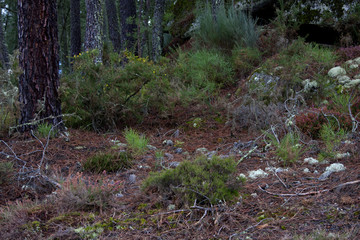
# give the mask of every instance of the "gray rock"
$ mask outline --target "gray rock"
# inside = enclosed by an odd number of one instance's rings
[[[173,146],[174,144],[172,140],[164,140],[163,143],[163,145],[168,146]]]
[[[181,154],[183,151],[183,149],[181,148],[176,148],[174,152],[177,154]]]
[[[170,162],[169,165],[170,168],[175,168],[179,166],[180,164],[180,162]]]
[[[352,64],[348,67],[351,69],[355,69],[359,67],[359,65],[357,64]]]
[[[174,157],[172,154],[168,153],[164,153],[164,155],[167,159],[171,161],[172,159],[173,161]]]
[[[134,174],[130,174],[128,179],[129,181],[129,183],[134,184],[136,181],[136,175]]]
[[[124,197],[124,195],[120,193],[118,193],[114,195],[116,196],[114,197],[120,198]]]
[[[351,78],[345,75],[342,75],[337,77],[339,83],[343,84],[351,81]]]
[[[204,154],[205,155],[208,151],[208,149],[206,148],[199,148],[197,149],[196,149],[195,153],[198,154]]]
[[[158,149],[156,147],[151,145],[147,145],[147,147],[148,149],[154,151]]]
[[[360,79],[356,79],[352,80],[344,85],[345,88],[352,88],[357,86],[360,85]]]
[[[166,208],[170,211],[175,210],[176,206],[173,204],[171,204]]]
[[[216,154],[218,152],[216,151],[211,151],[206,154],[209,159],[213,158]]]
[[[327,179],[333,172],[331,171],[326,171],[321,175],[320,176],[318,179],[319,181],[323,181]]]
[[[335,67],[334,67],[329,70],[328,74],[329,76],[334,78],[341,75],[346,75],[346,73],[345,69],[339,66]]]
[[[353,61],[357,63],[358,64],[360,64],[360,57],[356,58],[353,60]]]

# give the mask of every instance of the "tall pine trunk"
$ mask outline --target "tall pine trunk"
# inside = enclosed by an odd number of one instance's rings
[[[118,18],[116,6],[114,0],[106,0],[106,8],[108,20],[108,23],[109,37],[113,45],[113,47],[116,52],[120,52],[121,48],[121,40],[120,35]]]
[[[122,50],[127,49],[131,51],[134,50],[135,39],[134,36],[136,33],[136,29],[137,27],[135,23],[136,15],[136,5],[135,0],[119,0],[120,4],[119,3],[120,13],[121,34],[121,38]]]
[[[152,49],[153,53],[152,54],[152,58],[155,62],[158,61],[162,51],[162,44],[163,32],[162,23],[164,14],[164,10],[165,0],[155,0],[154,17],[153,19],[154,23],[152,37]]]
[[[3,68],[5,68],[5,69],[9,68],[9,60],[8,51],[7,47],[5,43],[5,39],[4,34],[2,21],[1,12],[0,13],[0,62]]]
[[[102,9],[103,1],[101,0],[85,0],[87,13],[86,16],[86,20],[85,45],[85,51],[91,50],[94,49],[98,49],[99,53],[99,55],[96,60],[97,62],[101,62],[103,43],[103,27],[102,29],[103,21],[103,14]]]
[[[24,70],[19,79],[19,93],[21,112],[20,124],[23,124],[20,130],[25,131],[34,128],[34,125],[25,125],[35,120],[44,119],[61,129],[63,129],[61,114],[61,103],[58,95],[59,81],[59,50],[58,39],[57,16],[57,0],[18,0],[18,23],[19,49],[20,53],[19,58],[20,67]]]
[[[70,5],[71,13],[71,20],[70,18],[71,24],[70,23],[71,28],[71,54],[72,56],[77,55],[81,52],[81,33],[80,14],[80,0],[71,0],[71,7]]]

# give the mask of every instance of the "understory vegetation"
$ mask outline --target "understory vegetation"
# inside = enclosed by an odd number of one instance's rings
[[[251,230],[276,229],[291,239],[350,239],[358,234],[358,230],[343,234],[339,226],[334,227],[334,235],[317,227],[318,223],[324,230],[338,219],[359,223],[358,200],[352,195],[347,199],[334,193],[347,207],[325,208],[321,214],[322,220],[313,220],[312,211],[319,208],[320,194],[341,190],[344,186],[337,188],[319,181],[319,176],[303,175],[304,158],[316,158],[322,163],[339,163],[350,156],[358,162],[359,157],[360,101],[360,67],[351,67],[345,60],[360,58],[359,46],[339,49],[308,42],[295,36],[290,39],[281,25],[272,24],[261,28],[246,14],[233,8],[219,7],[214,20],[212,9],[208,6],[197,9],[198,27],[193,30],[189,46],[175,50],[168,56],[161,57],[157,63],[127,51],[116,53],[111,50],[103,51],[102,62],[95,61],[99,54],[97,50],[83,52],[71,58],[73,71],[61,74],[60,94],[65,125],[71,130],[75,128],[79,136],[88,132],[97,132],[102,138],[96,145],[91,137],[75,143],[53,131],[52,126],[42,122],[32,134],[35,138],[18,147],[18,151],[30,144],[35,144],[28,153],[16,153],[11,144],[1,140],[0,157],[0,195],[11,195],[11,202],[0,202],[5,206],[0,209],[0,224],[9,239],[15,236],[26,239],[106,239],[125,232],[135,238],[140,233],[166,239],[168,232],[194,231],[205,232],[209,229],[214,238],[252,239]],[[14,55],[9,72],[0,72],[0,136],[5,139],[15,129],[19,119],[18,94],[15,82],[20,72]],[[277,179],[269,184],[263,180],[244,175],[258,165],[276,169],[269,173]],[[335,66],[343,67],[350,79],[359,81],[350,85],[327,73]],[[309,217],[316,228],[303,234],[290,220]],[[60,150],[67,149],[71,154],[47,154],[47,147],[53,142]],[[260,194],[270,195],[272,202],[265,206],[259,199]],[[66,163],[57,169],[50,169],[57,159]],[[9,193],[12,184],[21,194],[15,197]],[[246,204],[246,215],[235,212]],[[319,165],[311,168],[312,173],[323,168]],[[231,221],[236,222],[237,230],[232,231]],[[299,202],[293,202],[298,196],[306,196]],[[270,189],[280,186],[277,194]],[[206,135],[199,144],[197,137]],[[85,157],[78,160],[78,151]],[[206,143],[215,151],[208,151]],[[286,178],[277,173],[287,174]],[[187,134],[193,138],[186,139]]]

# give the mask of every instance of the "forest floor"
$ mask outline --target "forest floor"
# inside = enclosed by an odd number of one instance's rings
[[[201,239],[357,239],[360,235],[360,158],[352,156],[339,160],[346,167],[345,171],[332,173],[327,179],[321,181],[317,179],[329,164],[310,165],[302,160],[311,153],[305,153],[297,163],[287,167],[287,171],[268,172],[267,177],[247,180],[242,189],[238,201],[211,207],[189,206],[174,210],[172,201],[165,202],[157,193],[143,192],[140,187],[143,180],[153,171],[160,170],[153,150],[137,158],[131,168],[117,173],[105,173],[97,174],[84,172],[84,176],[88,176],[92,179],[109,179],[119,182],[121,196],[114,197],[111,206],[92,213],[81,211],[72,212],[56,205],[49,207],[39,207],[47,194],[35,193],[23,187],[23,183],[16,180],[0,189],[0,199],[2,218],[7,211],[10,221],[0,227],[0,235],[7,239]],[[174,153],[174,147],[163,145],[164,140],[183,142],[182,149],[194,157],[197,148],[206,148],[219,154],[228,154],[235,142],[249,142],[257,139],[258,149],[237,165],[237,172],[247,175],[250,170],[266,169],[267,167],[284,168],[283,164],[276,159],[273,152],[264,150],[265,144],[258,138],[262,132],[251,131],[233,132],[230,125],[225,123],[226,118],[219,122],[218,116],[226,116],[226,110],[197,109],[194,105],[191,109],[176,109],[172,118],[164,119],[150,116],[141,123],[133,128],[147,136],[151,145],[173,157],[172,161],[182,162],[185,155]],[[89,131],[69,129],[70,136],[68,142],[63,138],[49,139],[36,139],[30,136],[16,135],[4,140],[20,160],[26,162],[26,169],[42,169],[42,173],[55,179],[66,178],[82,170],[81,165],[88,157],[111,148],[114,140],[125,142],[122,132],[98,133]],[[351,146],[343,146],[344,151],[360,149],[360,138],[353,138]],[[92,226],[95,230],[76,234],[74,229],[84,226]],[[202,125],[197,128],[191,127],[191,121],[195,118],[202,118]],[[0,146],[0,151],[12,154],[3,142]],[[97,234],[96,223],[103,223],[101,230]],[[32,202],[22,213],[18,207],[25,209],[26,202]],[[234,157],[237,162],[241,157],[235,153]],[[14,217],[9,215],[14,206]],[[135,175],[136,179],[129,180],[130,175]],[[7,161],[3,154],[0,161]],[[303,172],[306,167],[311,172]],[[243,152],[252,150],[246,147]],[[179,134],[173,135],[177,129]]]

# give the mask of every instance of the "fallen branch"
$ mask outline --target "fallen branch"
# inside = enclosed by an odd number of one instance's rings
[[[360,183],[360,180],[356,180],[354,181],[348,182],[340,184],[329,189],[320,190],[318,191],[313,191],[302,193],[298,193],[290,194],[292,193],[287,194],[279,193],[273,193],[268,191],[264,189],[260,186],[258,186],[260,190],[266,193],[271,195],[284,197],[301,196],[314,195],[326,192],[328,192],[336,188],[345,187],[343,186],[351,185],[355,184]]]

